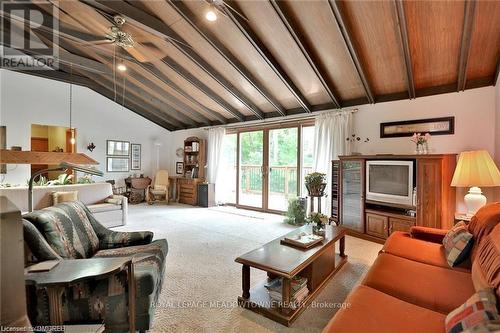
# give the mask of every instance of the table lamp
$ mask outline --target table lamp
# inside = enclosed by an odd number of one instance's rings
[[[478,209],[485,205],[487,200],[485,196],[482,193],[480,187],[489,187],[500,186],[500,173],[497,167],[487,151],[485,150],[480,150],[478,151],[468,151],[460,153],[458,163],[455,170],[451,185],[455,187],[470,187],[468,194],[465,195],[464,200],[467,210],[467,216],[470,217],[474,215]]]

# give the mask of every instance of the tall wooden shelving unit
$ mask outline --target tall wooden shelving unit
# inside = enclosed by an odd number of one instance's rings
[[[194,137],[188,137],[184,142],[184,151],[183,155],[184,171],[183,177],[178,180],[179,194],[179,202],[192,205],[197,205],[198,191],[198,184],[203,182],[205,179],[206,153],[205,140]]]
[[[331,220],[345,227],[350,235],[382,243],[393,231],[409,231],[412,225],[448,229],[453,225],[455,208],[455,188],[450,186],[456,163],[456,154],[429,154],[427,155],[375,155],[341,156],[339,160],[332,161],[332,190],[331,197],[332,203]],[[389,160],[408,160],[415,161],[415,184],[417,191],[417,201],[415,206],[408,207],[374,202],[365,199],[365,185],[366,161],[378,159]],[[416,211],[414,216],[410,216],[404,213],[409,209]]]

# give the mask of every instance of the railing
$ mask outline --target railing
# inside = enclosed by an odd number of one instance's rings
[[[293,195],[297,195],[297,166],[277,166],[273,167],[270,167],[269,177],[270,193],[276,194]],[[257,165],[246,165],[241,167],[240,175],[241,179],[240,186],[241,190],[246,193],[253,192],[262,192],[262,167]],[[306,175],[312,171],[312,167],[303,167],[302,170],[303,176]]]

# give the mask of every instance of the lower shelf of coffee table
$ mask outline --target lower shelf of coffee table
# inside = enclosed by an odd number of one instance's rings
[[[335,265],[333,269],[329,274],[310,290],[308,295],[304,300],[300,307],[293,309],[283,309],[274,305],[265,286],[265,281],[260,283],[254,287],[250,289],[250,296],[248,299],[241,296],[238,297],[238,301],[239,305],[254,312],[258,313],[268,318],[286,326],[290,326],[293,322],[307,307],[319,293],[347,261],[347,256],[340,256],[339,254],[335,254]],[[312,286],[311,285],[308,281],[308,286]]]

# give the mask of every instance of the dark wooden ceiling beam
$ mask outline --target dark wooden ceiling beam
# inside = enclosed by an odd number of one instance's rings
[[[194,51],[184,39],[171,28],[158,19],[135,7],[123,1],[84,0],[85,4],[96,5],[99,9],[118,13],[128,18],[136,25],[170,42],[182,53],[203,70],[229,92],[235,98],[253,113],[260,119],[264,119],[264,113],[249,99],[245,96],[233,85],[226,79],[212,66]]]
[[[161,60],[165,64],[183,78],[218,104],[226,111],[242,122],[244,118],[242,114],[228,103],[216,93],[209,87],[199,80],[193,75],[174,60],[171,58],[167,57]]]
[[[476,1],[472,0],[470,1],[465,1],[464,14],[464,20],[462,32],[461,44],[459,58],[457,86],[457,91],[461,91],[465,90],[467,78],[467,71],[470,48],[473,28],[474,26],[475,15]]]
[[[182,1],[168,0],[170,4],[185,21],[207,42],[241,75],[269,102],[280,115],[284,116],[286,115],[286,111],[282,105],[272,95],[263,85],[259,83],[252,73],[231,53],[217,37],[198,20],[196,16]]]
[[[394,3],[396,14],[398,30],[398,35],[400,39],[402,53],[404,57],[404,61],[406,73],[406,78],[408,90],[408,94],[410,99],[414,99],[416,97],[415,92],[413,73],[412,63],[407,29],[407,25],[404,7],[402,0],[394,0]]]
[[[84,64],[83,68],[87,70],[88,69],[94,70],[106,74],[113,75],[113,68],[101,62],[74,54],[74,52],[78,52],[70,42],[77,43],[85,42],[76,37],[75,37],[75,38],[59,40],[60,55],[62,53],[65,58],[75,60],[70,64]],[[174,109],[173,112],[169,106],[163,102],[167,102],[164,98],[166,94],[163,90],[160,96],[161,96],[163,106],[155,105],[161,109],[167,109],[171,112],[178,114],[177,118],[181,118],[180,121],[191,124],[198,123],[201,117],[203,125],[210,125],[210,120],[186,105],[182,104],[182,112],[188,114],[187,118],[180,112]],[[48,41],[47,36],[47,32],[43,30],[40,30],[35,33],[47,43]],[[155,104],[161,103],[155,98],[146,97],[146,101],[149,101]],[[138,80],[144,77],[139,73],[135,72],[133,78],[133,79]],[[177,102],[182,103],[173,96],[169,94],[168,95]],[[141,93],[141,89],[135,89],[134,92]],[[155,89],[159,89],[156,85],[152,84],[152,85]],[[70,48],[72,52],[68,52],[66,48]],[[129,61],[136,61],[132,58],[129,58]],[[103,60],[101,56],[97,56],[99,57]]]
[[[274,0],[269,0],[276,13],[292,37],[313,70],[320,81],[323,87],[333,102],[336,108],[340,108],[341,104],[339,99],[335,93],[333,85],[323,73],[327,73],[326,69],[322,65],[321,61],[315,55],[310,46],[306,44],[301,35],[299,28],[296,23],[294,23],[290,16],[286,14],[286,6],[284,1]]]
[[[113,92],[103,85],[82,76],[75,74],[71,75],[67,72],[54,70],[21,70],[13,72],[19,72],[25,74],[44,78],[86,87],[106,97],[115,103],[113,96]],[[163,119],[155,116],[154,117],[139,104],[130,105],[130,103],[126,100],[125,107],[135,113],[145,118],[170,131],[179,129]]]
[[[151,64],[147,63],[136,63],[144,70],[151,75],[155,77],[170,87],[175,91],[206,112],[206,113],[212,115],[216,119],[222,124],[225,124],[229,121],[224,116],[217,112],[208,108],[202,104],[186,92],[166,76],[157,68]]]
[[[349,30],[346,24],[342,14],[338,6],[337,1],[333,0],[328,0],[328,2],[336,23],[342,35],[345,48],[348,52],[353,63],[364,88],[366,96],[370,104],[371,103],[375,103],[375,99],[361,63],[359,56],[353,43],[353,39]]]
[[[282,67],[262,41],[258,37],[248,23],[242,16],[242,12],[236,2],[227,0],[225,2],[235,10],[239,12],[241,16],[235,13],[231,10],[224,7],[224,12],[231,20],[248,41],[261,56],[292,94],[304,111],[308,113],[312,112],[310,104]]]

